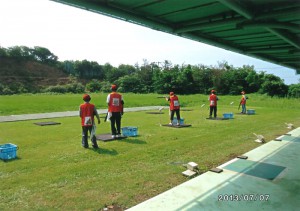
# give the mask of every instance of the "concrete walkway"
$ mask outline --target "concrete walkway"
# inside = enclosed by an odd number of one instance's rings
[[[300,127],[286,134],[260,146],[253,150],[244,154],[248,159],[240,159],[236,158],[218,167],[224,171],[220,173],[209,171],[142,203],[127,210],[130,211],[190,211],[209,210],[213,211],[218,210],[226,211],[241,210],[245,211],[262,210],[285,210],[294,211],[299,210],[300,204],[300,170],[299,166],[300,160]]]
[[[0,116],[0,122],[5,122],[22,121],[26,120],[45,119],[51,118],[70,117],[77,116],[79,115],[79,111],[67,111],[65,112],[58,112],[46,113],[26,114],[16,115],[4,116]],[[147,110],[157,110],[163,106],[149,106],[147,107],[139,107],[125,108],[124,111],[125,112],[144,111]],[[99,114],[103,114],[107,113],[107,109],[99,109],[98,112]]]

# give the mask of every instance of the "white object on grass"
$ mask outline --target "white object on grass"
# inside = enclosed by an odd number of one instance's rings
[[[187,169],[189,170],[187,170],[181,173],[184,174],[182,175],[189,177],[193,176],[197,174],[198,173],[191,170]]]
[[[258,135],[254,133],[253,134],[258,138],[254,141],[260,143],[265,143],[265,139],[263,135]]]
[[[187,165],[187,169],[192,170],[193,171],[198,169],[198,164],[194,162],[189,162]]]
[[[294,127],[295,126],[291,123],[284,123],[286,124],[288,129],[293,129]]]

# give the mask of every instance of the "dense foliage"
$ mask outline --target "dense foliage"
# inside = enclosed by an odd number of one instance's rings
[[[145,59],[142,65],[136,64],[134,66],[124,64],[114,67],[108,63],[101,65],[94,61],[66,61],[60,62],[57,57],[46,48],[40,47],[29,48],[24,46],[15,46],[8,48],[0,48],[0,58],[8,57],[20,60],[28,60],[42,63],[46,65],[55,66],[65,73],[77,79],[77,81],[73,81],[67,85],[56,85],[40,89],[39,92],[56,92],[63,93],[70,92],[79,93],[85,90],[92,92],[101,91],[109,91],[109,87],[111,83],[116,83],[119,87],[119,92],[148,93],[167,93],[172,90],[179,94],[193,94],[197,93],[206,94],[212,89],[216,89],[219,94],[226,94],[234,95],[239,94],[243,90],[247,93],[258,93],[282,97],[286,96],[291,97],[299,97],[300,93],[300,83],[287,86],[282,79],[274,75],[263,72],[256,73],[254,66],[235,67],[225,62],[220,62],[216,66],[194,65],[174,65],[169,61],[165,61],[161,63],[149,62]],[[0,94],[11,94],[24,92],[19,84],[17,90],[12,88],[12,86],[4,85],[0,83]],[[88,81],[83,85],[80,80]],[[26,93],[31,91],[25,88]]]

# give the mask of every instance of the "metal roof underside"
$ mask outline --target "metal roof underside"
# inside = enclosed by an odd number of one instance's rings
[[[295,69],[298,75],[300,72],[300,0],[194,0],[53,0],[53,1],[62,3],[133,23],[154,29],[197,41],[256,58],[290,68]]]

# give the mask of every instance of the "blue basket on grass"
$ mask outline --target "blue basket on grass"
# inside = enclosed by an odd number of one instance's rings
[[[224,113],[223,116],[224,118],[233,119],[233,113]]]
[[[10,143],[6,144],[0,145],[0,159],[5,160],[15,159],[17,156],[17,149],[18,149],[17,145],[16,145]]]
[[[255,114],[255,110],[253,109],[249,109],[248,111],[247,109],[247,114],[250,115],[254,115]]]
[[[138,134],[138,128],[136,127],[125,127],[121,128],[122,130],[122,135],[125,136],[137,136]]]
[[[180,122],[179,123],[180,125],[184,125],[184,118],[180,118]],[[176,125],[178,121],[175,117],[172,122],[173,125]]]

